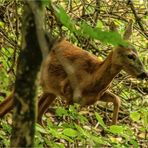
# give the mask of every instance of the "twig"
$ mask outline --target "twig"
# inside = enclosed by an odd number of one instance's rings
[[[6,33],[0,28],[0,36],[3,36],[8,43],[10,43],[10,45],[13,45],[11,46],[16,47],[20,49],[20,46],[16,44],[13,40],[10,40]]]
[[[148,40],[148,35],[145,30],[141,22],[139,17],[136,12],[135,8],[132,1],[130,0],[128,0],[127,6],[128,5],[129,5],[131,9],[138,24],[142,31],[145,35]]]

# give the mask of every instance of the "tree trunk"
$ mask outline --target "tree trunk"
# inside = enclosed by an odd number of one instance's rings
[[[11,139],[11,147],[33,147],[34,142],[35,124],[35,95],[36,87],[35,83],[38,71],[39,71],[40,65],[42,60],[42,56],[40,47],[37,35],[35,19],[35,17],[29,4],[29,0],[28,1],[24,6],[23,22],[22,29],[22,49],[18,58],[18,63],[16,80],[15,84],[14,103],[15,108],[13,118],[12,136]],[[33,3],[38,3],[38,7],[42,3],[38,1]]]

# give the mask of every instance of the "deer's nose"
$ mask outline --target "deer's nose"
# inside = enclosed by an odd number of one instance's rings
[[[140,76],[139,74],[137,78],[144,79],[148,80],[148,73],[146,72],[141,73]]]

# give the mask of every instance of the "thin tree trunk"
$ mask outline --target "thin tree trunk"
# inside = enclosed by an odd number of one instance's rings
[[[42,56],[37,35],[35,20],[35,17],[30,7],[29,2],[29,1],[25,4],[24,9],[23,19],[22,32],[22,49],[18,58],[18,63],[16,80],[15,84],[14,103],[15,108],[13,118],[13,124],[11,142],[11,147],[33,147],[34,143],[35,123],[35,97],[36,87],[35,83],[38,71],[39,71],[40,65],[42,60]],[[37,1],[39,2],[34,2],[41,6],[41,2]]]

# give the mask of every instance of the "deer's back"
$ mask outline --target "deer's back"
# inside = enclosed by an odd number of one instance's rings
[[[93,79],[93,75],[98,67],[100,66],[102,62],[98,60],[98,58],[97,57],[82,49],[76,46],[75,46],[69,42],[64,40],[62,40],[62,41],[56,44],[51,51],[48,56],[45,60],[42,65],[41,72],[41,84],[43,88],[44,91],[52,93],[58,95],[62,96],[63,95],[61,91],[63,85],[68,79],[67,75],[63,67],[57,57],[54,50],[60,50],[61,56],[63,56],[63,58],[65,58],[69,65],[74,69],[76,78],[77,78],[79,85],[83,87],[82,88],[83,90],[85,86],[86,88],[91,83]],[[71,88],[70,83],[66,83],[68,89],[67,90],[71,91]]]

